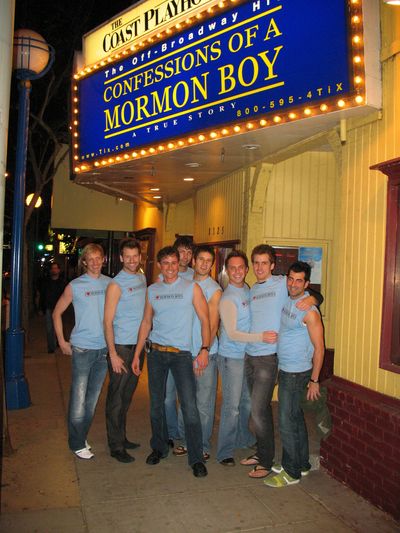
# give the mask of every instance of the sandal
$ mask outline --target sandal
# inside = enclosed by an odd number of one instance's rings
[[[262,478],[266,477],[270,474],[270,470],[268,470],[263,466],[258,464],[248,473],[249,477],[254,478]]]
[[[250,456],[245,459],[242,459],[240,462],[241,465],[248,466],[254,466],[259,465],[259,458],[255,454]]]
[[[177,446],[173,451],[173,454],[176,456],[183,456],[187,455],[187,448],[182,445],[179,445],[181,446]]]

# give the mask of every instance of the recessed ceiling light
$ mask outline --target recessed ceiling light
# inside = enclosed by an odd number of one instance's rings
[[[183,178],[183,181],[190,182],[194,181],[194,178],[190,177],[185,177],[187,178]]]
[[[188,162],[190,163],[186,163],[186,167],[187,166],[191,168],[197,168],[201,165],[199,163],[195,162]]]
[[[156,195],[152,197],[155,199],[160,199],[163,197],[159,195]]]
[[[246,144],[242,145],[242,148],[248,150],[255,150],[260,148],[260,145],[258,144]]]
[[[154,188],[150,188],[150,191],[154,191],[155,192],[160,190],[160,188],[156,188],[158,187]]]

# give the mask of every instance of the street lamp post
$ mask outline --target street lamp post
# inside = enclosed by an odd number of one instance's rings
[[[14,38],[14,46],[13,67],[19,80],[19,103],[17,137],[15,181],[14,189],[12,235],[11,272],[10,301],[10,323],[6,333],[5,384],[7,409],[18,409],[28,407],[30,403],[29,389],[24,374],[24,332],[21,319],[22,301],[23,240],[26,162],[29,119],[29,99],[31,88],[31,80],[38,79],[47,73],[54,61],[54,50],[38,33],[24,29],[15,31]]]

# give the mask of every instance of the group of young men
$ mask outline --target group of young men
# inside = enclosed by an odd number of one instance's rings
[[[299,262],[292,265],[287,276],[272,276],[276,260],[274,249],[264,243],[253,250],[251,258],[257,281],[251,289],[244,283],[249,268],[247,256],[236,249],[226,257],[225,267],[229,283],[224,291],[210,276],[215,259],[214,248],[200,245],[193,252],[190,240],[181,237],[171,246],[161,249],[156,256],[161,278],[146,289],[145,277],[138,272],[140,263],[140,245],[133,238],[122,241],[120,251],[122,270],[113,280],[102,275],[103,251],[98,245],[87,245],[80,258],[85,273],[67,286],[53,313],[55,330],[62,353],[72,354],[72,380],[68,421],[70,449],[81,459],[91,459],[93,454],[86,439],[108,366],[110,378],[106,407],[107,436],[111,455],[121,462],[131,462],[135,459],[126,451],[139,445],[126,439],[126,416],[143,364],[143,351],[147,353],[148,379],[152,436],[147,464],[155,465],[168,455],[174,439],[182,439],[172,452],[178,456],[186,456],[195,477],[207,476],[206,462],[210,457],[210,441],[213,427],[217,384],[217,368],[221,378],[222,400],[216,459],[223,466],[235,466],[234,452],[236,448],[254,448],[256,452],[239,462],[250,467],[249,477],[263,479],[268,486],[279,487],[295,483],[310,470],[307,432],[301,407],[303,395],[312,400],[319,398],[319,374],[322,366],[324,350],[322,321],[316,306],[323,300],[319,294],[306,292],[310,278],[309,264]],[[274,463],[274,432],[271,401],[279,367],[279,420],[283,451],[281,464]],[[62,314],[71,302],[75,307],[75,326],[68,343],[63,337]]]

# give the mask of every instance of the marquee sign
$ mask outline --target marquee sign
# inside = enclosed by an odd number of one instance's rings
[[[363,103],[362,28],[359,1],[331,0],[255,0],[238,5],[152,46],[80,79],[75,84],[75,162],[82,164],[76,171],[85,170],[94,165],[111,164],[123,158],[138,157],[169,148],[176,148],[222,136],[327,112]]]

